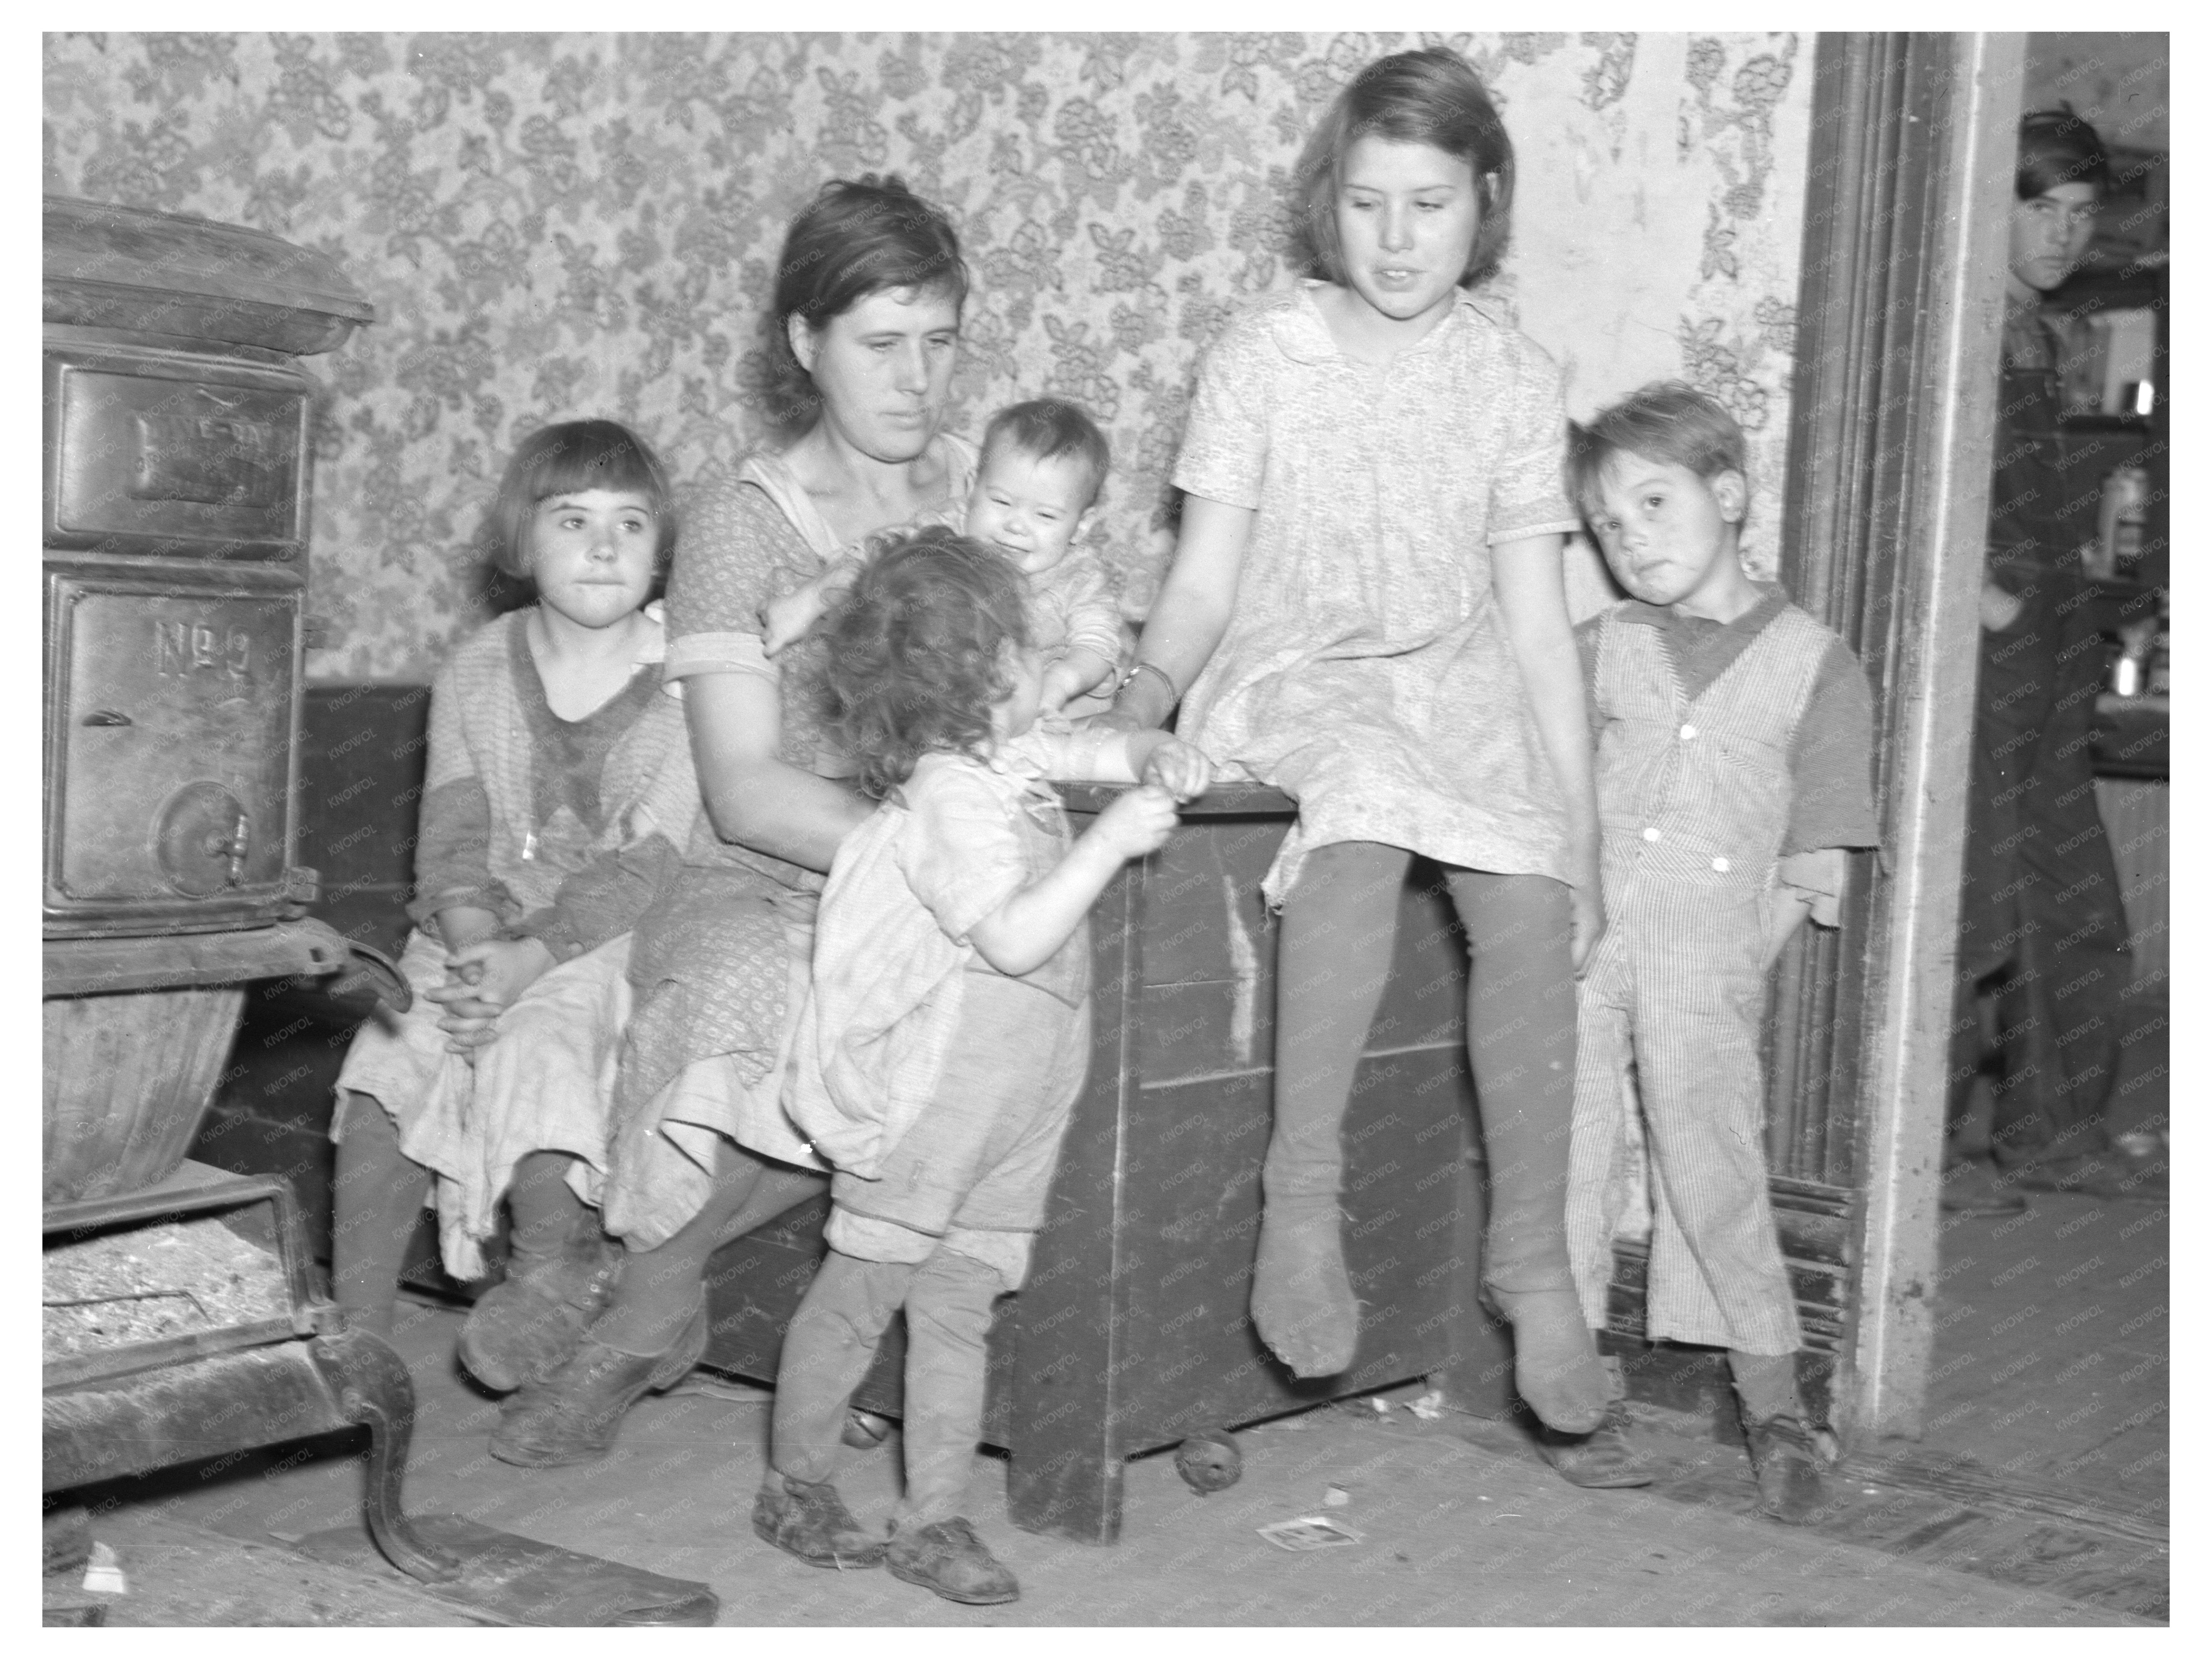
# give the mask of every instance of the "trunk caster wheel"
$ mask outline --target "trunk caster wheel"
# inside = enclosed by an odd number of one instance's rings
[[[884,1443],[894,1425],[891,1420],[878,1414],[854,1407],[848,1409],[847,1419],[839,1438],[845,1446],[860,1450],[872,1449]]]
[[[1235,1438],[1227,1430],[1217,1428],[1201,1431],[1182,1441],[1175,1453],[1175,1466],[1182,1480],[1194,1492],[1202,1496],[1232,1486],[1242,1476],[1242,1456]]]

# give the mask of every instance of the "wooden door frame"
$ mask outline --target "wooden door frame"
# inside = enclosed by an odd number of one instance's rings
[[[2018,33],[1824,34],[1818,42],[1784,516],[1783,577],[1797,600],[1853,644],[1875,688],[1882,854],[1858,859],[1842,929],[1794,945],[1778,982],[1771,1147],[1778,1173],[1857,1191],[1849,1324],[1831,1395],[1835,1426],[1849,1445],[1919,1432],[1933,1347],[1944,1111],[1978,645],[1978,603],[1996,406],[2006,245],[2026,37]]]

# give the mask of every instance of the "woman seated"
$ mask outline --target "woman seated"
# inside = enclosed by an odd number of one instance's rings
[[[968,276],[951,223],[895,178],[830,182],[792,224],[779,263],[769,349],[781,411],[805,431],[785,448],[754,453],[730,482],[699,488],[684,502],[684,537],[669,585],[665,678],[681,684],[707,819],[680,872],[637,923],[629,971],[635,1002],[619,1073],[603,1215],[626,1251],[610,1301],[559,1368],[509,1398],[491,1442],[495,1455],[541,1467],[589,1462],[608,1451],[628,1407],[647,1389],[671,1387],[699,1359],[708,1340],[703,1271],[713,1249],[826,1188],[827,1174],[778,1103],[811,951],[816,900],[840,842],[872,812],[823,724],[821,641],[807,637],[769,659],[763,649],[762,610],[881,531],[958,522],[977,467],[975,447],[940,430],[957,356]]]

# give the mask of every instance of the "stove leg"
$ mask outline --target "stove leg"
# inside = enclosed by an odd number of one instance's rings
[[[371,1433],[363,1513],[372,1537],[387,1559],[407,1576],[428,1583],[451,1582],[460,1575],[460,1559],[418,1534],[401,1509],[401,1489],[412,1432],[415,1407],[411,1382],[404,1364],[389,1345],[367,1331],[353,1330],[315,1339],[309,1350],[347,1421],[366,1425]]]

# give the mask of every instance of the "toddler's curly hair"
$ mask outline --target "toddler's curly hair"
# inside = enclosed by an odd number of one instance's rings
[[[992,708],[1012,690],[1000,667],[1004,647],[1028,647],[1032,641],[1024,581],[1017,567],[994,549],[944,527],[932,527],[900,538],[872,558],[827,621],[825,679],[831,715],[848,753],[858,763],[860,787],[871,799],[881,799],[907,779],[923,754],[945,750],[981,757],[992,736]]]

